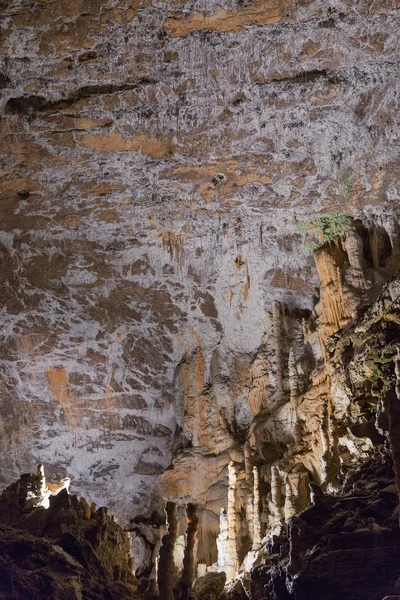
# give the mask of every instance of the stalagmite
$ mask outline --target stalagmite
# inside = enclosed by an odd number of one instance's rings
[[[261,544],[261,534],[260,511],[259,504],[260,500],[259,495],[259,475],[257,467],[253,467],[254,488],[254,492],[253,496],[254,500],[253,517],[253,530],[254,528],[253,537],[253,542],[252,549],[255,550],[259,548]]]
[[[160,600],[174,600],[173,587],[173,579],[175,571],[173,552],[177,535],[177,510],[176,503],[168,501],[165,508],[168,530],[167,534],[162,539],[162,544],[159,553],[158,578],[158,584],[160,596]]]
[[[253,495],[249,491],[246,498],[246,520],[249,539],[253,539],[254,537],[254,500]]]
[[[90,520],[91,516],[91,512],[89,503],[87,502],[85,498],[81,497],[78,497],[79,502],[83,512],[83,515],[86,520]]]
[[[236,535],[236,520],[235,493],[237,476],[235,467],[233,462],[231,461],[228,466],[229,483],[228,486],[228,506],[227,513],[222,507],[220,514],[220,533],[217,539],[218,559],[217,570],[226,572],[227,580],[231,579],[236,575],[238,568],[238,559]]]
[[[252,476],[251,453],[251,446],[249,441],[248,440],[245,442],[244,449],[244,458],[246,477],[246,482],[249,487],[252,487],[253,483]]]
[[[271,468],[271,491],[270,500],[268,503],[268,526],[272,529],[280,524],[282,520],[283,514],[283,502],[282,487],[283,483],[281,475],[277,466],[273,465]]]
[[[288,519],[296,514],[296,497],[293,482],[291,476],[287,475],[285,486],[285,495],[284,512],[284,516],[286,522]]]
[[[247,490],[246,495],[246,504],[245,508],[246,512],[246,518],[247,530],[249,539],[253,539],[254,531],[254,525],[253,521],[254,517],[253,486],[253,472],[251,462],[251,449],[250,442],[247,440],[244,447],[244,458],[246,478],[246,486]]]
[[[236,519],[235,496],[236,484],[237,478],[236,469],[233,462],[231,461],[228,466],[229,479],[228,500],[228,517],[229,551],[228,555],[229,559],[229,563],[237,569],[238,563],[236,533]]]
[[[37,466],[38,484],[38,491],[39,495],[43,496],[45,494],[46,490],[46,480],[44,471],[44,467],[41,463]]]
[[[281,489],[282,483],[278,468],[277,466],[271,466],[271,491],[272,503],[279,509],[282,505],[282,494]]]
[[[185,547],[185,535],[181,535],[177,537],[174,548],[174,562],[175,566],[178,570],[181,569],[183,562]]]
[[[293,472],[288,474],[286,478],[285,491],[284,518],[287,521],[293,516],[307,507],[310,501],[310,495],[309,478],[308,473],[302,472]]]

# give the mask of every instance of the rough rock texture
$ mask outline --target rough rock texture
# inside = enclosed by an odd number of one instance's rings
[[[50,497],[49,509],[42,506],[43,494],[40,476],[27,473],[6,489],[0,497],[0,599],[8,600],[114,600],[134,597],[140,585],[132,572],[129,559],[130,539],[113,518],[109,517],[106,507],[101,507],[88,515],[83,511],[84,499],[69,495],[65,488]]]
[[[63,491],[50,501],[50,509],[68,499],[67,516],[74,532],[76,511],[82,511],[81,543],[109,519],[103,508],[93,514],[91,502],[109,505],[133,530],[139,572],[149,578],[148,600],[156,594],[156,562],[164,530],[163,500],[177,505],[172,538],[181,539],[187,525],[183,505],[194,502],[198,507],[199,530],[193,560],[201,569],[224,568],[216,546],[225,540],[234,572],[246,556],[244,581],[232,593],[264,598],[264,592],[302,599],[319,586],[321,597],[337,594],[322,577],[337,556],[338,574],[345,582],[346,555],[353,555],[355,571],[368,560],[391,569],[398,549],[397,519],[386,524],[394,493],[369,491],[377,514],[366,513],[367,525],[351,507],[345,482],[378,452],[393,454],[397,486],[400,480],[398,349],[400,342],[399,280],[400,250],[398,167],[398,5],[392,0],[324,1],[320,0],[114,0],[21,2],[0,2],[1,48],[0,154],[1,202],[0,260],[2,269],[0,333],[0,482],[6,485],[37,461],[48,465],[50,479],[71,476],[72,490],[85,491],[89,501],[78,504]],[[325,244],[323,227],[317,233],[322,246],[311,256],[298,224],[322,213],[332,220],[339,211],[352,217],[348,230]],[[274,535],[284,538],[273,559],[248,576],[251,562],[261,560]],[[371,600],[395,591],[395,573],[368,587]],[[193,587],[210,585],[210,598],[220,595],[226,575],[210,572]],[[165,597],[173,598],[174,552],[165,544],[160,555],[168,549]],[[331,511],[334,493],[337,513],[357,523],[343,537]],[[64,535],[62,518],[49,528],[42,509],[44,533],[60,543]],[[326,506],[329,531],[304,520]],[[228,509],[227,535],[220,531],[220,517]]]
[[[399,592],[398,578],[400,573],[397,560],[400,543],[398,524],[398,501],[391,461],[380,458],[367,463],[349,479],[340,497],[321,494],[312,506],[291,520],[287,532],[281,531],[281,535],[273,537],[264,549],[264,556],[259,565],[253,569],[251,576],[251,597],[272,600],[307,600],[311,598],[364,600],[382,600],[385,595]]]
[[[312,259],[302,248],[295,221],[318,212],[341,209],[371,225],[377,251],[371,254],[375,266],[382,248],[377,243],[382,226],[392,227],[391,207],[398,202],[396,155],[398,140],[396,101],[397,86],[398,12],[395,0],[322,1],[234,0],[89,0],[30,2],[12,0],[0,3],[1,37],[1,268],[1,481],[5,486],[36,462],[45,462],[56,480],[67,470],[76,489],[127,518],[157,506],[153,481],[170,464],[172,448],[193,446],[191,457],[174,464],[188,472],[195,463],[198,473],[175,495],[207,506],[209,535],[217,537],[219,508],[225,502],[226,468],[248,425],[265,403],[266,388],[273,388],[277,405],[285,384],[283,362],[267,375],[264,360],[271,350],[264,333],[279,323],[283,301],[293,310],[312,309],[318,280]],[[286,317],[273,343],[276,350],[291,321]],[[276,452],[276,443],[264,440],[263,456]],[[292,417],[284,407],[277,420],[284,423]],[[162,494],[172,496],[168,481],[162,481]],[[209,461],[203,455],[223,453]]]

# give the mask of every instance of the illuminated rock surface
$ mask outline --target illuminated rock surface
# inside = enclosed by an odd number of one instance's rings
[[[333,558],[321,523],[311,534],[296,517],[321,493],[338,500],[337,514],[345,512],[344,488],[358,467],[382,456],[380,471],[392,451],[397,485],[400,477],[400,413],[396,405],[395,364],[400,341],[397,274],[400,264],[398,161],[399,11],[394,0],[343,2],[267,0],[86,0],[0,3],[1,48],[0,79],[1,274],[0,359],[0,482],[3,489],[40,462],[51,480],[71,477],[71,492],[88,498],[79,505],[86,520],[91,523],[95,504],[107,506],[131,532],[138,576],[150,579],[148,596],[157,592],[156,562],[165,528],[164,502],[177,503],[176,538],[184,540],[187,504],[197,504],[199,525],[193,559],[200,572],[229,563],[233,572],[245,557],[255,568],[231,594],[252,593],[255,600],[276,593],[278,598],[305,598],[313,584],[329,595],[315,573],[332,572],[330,561],[315,567],[323,554]],[[333,223],[338,212],[351,216],[351,228],[327,243],[321,227],[315,240],[301,234],[301,224],[325,215]],[[383,532],[372,545],[397,551],[396,518],[387,524],[387,513],[348,515],[363,530],[369,516]],[[331,531],[338,553],[350,548],[362,563],[373,531],[340,535],[341,521]],[[371,502],[397,503],[370,470]],[[365,583],[372,600],[396,591],[389,576],[387,589]],[[223,575],[210,572],[203,584],[218,595]],[[221,508],[228,528],[224,541],[220,527]],[[322,243],[314,254],[306,249],[309,241]],[[314,546],[322,551],[304,564]],[[265,559],[265,548],[271,546],[275,558]],[[228,479],[235,469],[234,490]]]

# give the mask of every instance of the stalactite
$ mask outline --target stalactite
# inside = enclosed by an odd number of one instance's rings
[[[350,265],[350,269],[346,276],[346,280],[350,283],[352,287],[360,289],[366,289],[366,282],[363,270],[363,244],[359,235],[355,232],[351,232],[347,234],[343,244],[347,254]]]
[[[259,352],[254,360],[250,370],[250,387],[248,397],[248,402],[252,411],[255,416],[259,414],[267,407],[268,399],[268,391],[267,389],[269,384],[268,359],[266,348],[266,343],[264,340]]]
[[[174,547],[177,535],[177,510],[176,503],[168,501],[165,508],[168,530],[167,534],[163,538],[159,553],[158,578],[158,584],[160,596],[160,600],[174,600],[173,587],[173,580],[175,569],[173,554]]]
[[[134,557],[130,555],[128,558],[128,566],[133,575],[135,575],[135,559]]]
[[[253,467],[254,491],[253,496],[254,500],[253,515],[253,527],[254,531],[253,536],[253,542],[252,549],[255,550],[259,548],[261,544],[261,534],[260,511],[259,504],[260,500],[259,495],[259,475],[258,470],[256,466]]]
[[[318,316],[318,337],[324,359],[326,362],[327,356],[325,342],[328,337],[340,329],[347,325],[349,316],[350,317],[354,309],[354,302],[344,301],[344,292],[341,271],[339,264],[342,259],[340,253],[344,254],[342,249],[337,248],[334,250],[324,248],[314,253],[315,262],[321,284],[320,289],[320,301],[316,308]]]

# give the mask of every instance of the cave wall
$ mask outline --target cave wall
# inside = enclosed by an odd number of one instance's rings
[[[370,227],[396,233],[398,115],[395,104],[398,91],[398,10],[393,0],[342,2],[213,1],[209,2],[92,0],[63,3],[13,1],[0,3],[1,43],[1,246],[0,409],[2,418],[0,482],[5,486],[37,462],[45,462],[51,478],[71,475],[73,489],[127,517],[146,510],[159,494],[155,479],[188,444],[197,449],[188,468],[178,496],[183,499],[204,493],[213,524],[223,498],[227,464],[243,441],[243,431],[254,418],[249,401],[259,402],[257,385],[268,386],[255,362],[266,348],[265,334],[273,325],[274,311],[311,311],[317,299],[319,281],[313,259],[304,249],[296,223],[320,211],[342,210]],[[223,453],[209,461],[205,454]]]

